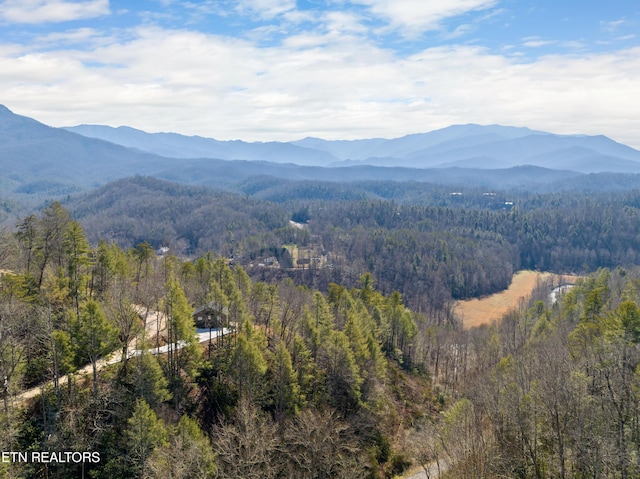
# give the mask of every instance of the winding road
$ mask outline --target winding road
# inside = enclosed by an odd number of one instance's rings
[[[158,335],[166,331],[166,316],[161,312],[150,310],[142,306],[136,306],[137,312],[145,324],[146,333],[147,339],[155,342]],[[12,404],[20,404],[41,394],[44,389],[54,383],[54,380],[49,380],[42,384],[27,390],[11,398]],[[201,344],[234,332],[224,327],[222,330],[215,330],[201,329],[197,330],[198,339]],[[99,371],[110,365],[117,363],[121,361],[121,350],[117,350],[98,360],[95,367]],[[140,355],[143,351],[137,348],[137,344],[138,340],[135,338],[128,343],[128,358]],[[91,364],[87,364],[72,375],[77,376],[83,376],[92,374],[93,369]],[[169,349],[169,345],[164,345],[146,350],[152,354],[166,354]],[[69,375],[65,375],[58,378],[59,384],[68,384],[69,379]],[[173,345],[174,350],[183,348],[186,342],[182,341]]]

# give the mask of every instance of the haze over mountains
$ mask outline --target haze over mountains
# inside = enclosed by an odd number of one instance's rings
[[[288,143],[273,142],[261,143],[249,143],[242,141],[220,141],[208,138],[183,136],[173,133],[148,133],[128,127],[115,128],[96,125],[83,125],[66,129],[85,136],[104,140],[156,154],[181,158],[193,158],[204,157],[231,160],[258,160],[319,166],[344,166],[356,164],[411,168],[441,168],[452,167],[494,169],[527,165],[585,173],[604,172],[640,172],[640,151],[618,143],[604,136],[558,135],[522,128],[495,125],[485,126],[470,124],[456,125],[427,133],[409,135],[394,139],[374,139],[330,141],[311,137]]]
[[[71,191],[92,186],[126,176],[144,172],[150,173],[174,162],[140,151],[132,150],[116,144],[80,136],[62,129],[49,127],[30,118],[14,114],[4,106],[0,105],[0,157],[3,173],[0,185],[3,192],[31,193],[46,190],[62,192],[66,190]]]
[[[640,171],[640,152],[603,136],[562,136],[520,128],[499,126],[457,125],[427,133],[410,135],[394,139],[372,139],[349,141],[329,141],[316,138],[306,138],[298,141],[254,143],[185,136],[173,133],[148,133],[128,127],[82,126],[63,128],[50,127],[30,118],[18,115],[0,105],[0,156],[3,172],[0,182],[0,195],[31,194],[54,196],[92,188],[123,177],[142,175],[183,183],[220,187],[239,192],[254,194],[286,182],[315,181],[335,182],[360,181],[411,181],[496,188],[524,187],[535,188],[541,185],[548,189],[589,188],[625,189],[637,184]]]

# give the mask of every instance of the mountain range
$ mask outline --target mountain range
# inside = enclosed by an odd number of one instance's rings
[[[394,139],[375,139],[330,141],[311,137],[291,142],[248,143],[240,140],[223,141],[195,136],[186,136],[173,133],[148,133],[128,127],[115,128],[97,125],[82,125],[66,129],[90,138],[100,139],[154,154],[179,158],[213,158],[229,160],[256,160],[312,166],[344,166],[363,165],[410,168],[444,168],[453,167],[485,169],[499,169],[528,165],[583,173],[610,172],[640,172],[640,151],[614,141],[604,136],[558,135],[522,128],[495,125],[485,126],[470,124],[456,125],[426,133],[409,135]]]
[[[123,177],[140,175],[189,184],[219,187],[233,191],[252,194],[289,182],[317,181],[334,182],[377,181],[409,181],[496,188],[540,187],[564,189],[569,187],[625,189],[638,184],[640,169],[640,152],[603,136],[562,136],[521,128],[500,126],[458,125],[427,133],[410,135],[394,139],[379,138],[347,141],[330,141],[317,138],[307,138],[292,142],[264,142],[226,141],[168,133],[149,133],[131,128],[88,125],[65,128],[53,128],[28,117],[17,115],[0,104],[0,163],[4,172],[0,179],[0,196],[25,195],[44,197],[58,196],[93,188]]]

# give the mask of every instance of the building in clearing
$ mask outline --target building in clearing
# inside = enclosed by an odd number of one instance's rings
[[[214,302],[210,302],[196,309],[193,313],[193,317],[196,327],[200,329],[218,329],[227,326],[228,321],[229,311],[227,307],[223,307],[219,304]]]

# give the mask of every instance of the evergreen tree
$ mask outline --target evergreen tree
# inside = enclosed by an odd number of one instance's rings
[[[77,222],[73,221],[69,223],[65,233],[63,247],[66,255],[67,269],[67,276],[69,284],[69,292],[75,306],[77,315],[79,311],[80,295],[81,288],[86,280],[86,273],[91,262],[89,256],[90,246],[83,229]]]
[[[134,473],[134,477],[145,477],[146,473],[146,464],[147,460],[156,448],[168,445],[168,434],[162,420],[157,417],[155,413],[149,406],[144,399],[138,399],[136,403],[132,414],[127,421],[127,427],[125,434],[127,442],[128,460]]]
[[[62,267],[63,247],[63,243],[66,231],[71,220],[69,214],[58,201],[54,201],[42,211],[42,215],[38,223],[36,242],[36,248],[38,267],[38,285],[42,286],[46,268],[53,262],[54,266]]]
[[[171,394],[168,389],[169,384],[156,357],[143,350],[141,354],[134,358],[131,374],[131,380],[134,394],[138,397],[145,400],[150,407],[155,407],[171,398]]]
[[[267,370],[267,363],[264,356],[263,351],[266,345],[266,338],[258,332],[254,330],[253,324],[247,320],[243,324],[237,335],[237,341],[231,357],[229,374],[235,378],[235,384],[240,397],[247,397],[253,399],[262,399],[264,391],[264,376]]]
[[[178,424],[171,432],[169,443],[154,450],[147,460],[145,478],[152,479],[209,479],[215,477],[216,468],[215,455],[210,442],[195,420],[184,414]]]
[[[87,361],[91,363],[93,372],[93,377],[94,395],[97,396],[97,389],[98,385],[97,376],[97,363],[98,359],[114,351],[117,345],[117,332],[115,327],[107,319],[99,303],[93,300],[88,300],[80,306],[80,314],[72,320],[72,337],[74,341],[76,359],[78,367],[84,365]]]
[[[272,358],[269,370],[270,400],[271,406],[275,412],[277,418],[287,414],[296,414],[301,402],[300,391],[300,387],[297,381],[297,376],[292,364],[291,355],[283,342],[279,342]]]
[[[330,330],[327,335],[321,337],[321,346],[318,356],[317,362],[326,372],[327,389],[331,403],[344,414],[355,411],[360,405],[361,393],[360,387],[363,381],[347,336],[342,331]]]
[[[192,316],[192,310],[180,285],[174,279],[170,279],[167,284],[167,292],[164,299],[164,308],[167,319],[168,352],[167,367],[170,388],[174,401],[174,405],[177,409],[184,398],[190,381],[194,380],[202,355],[202,349],[198,341],[195,325]]]

